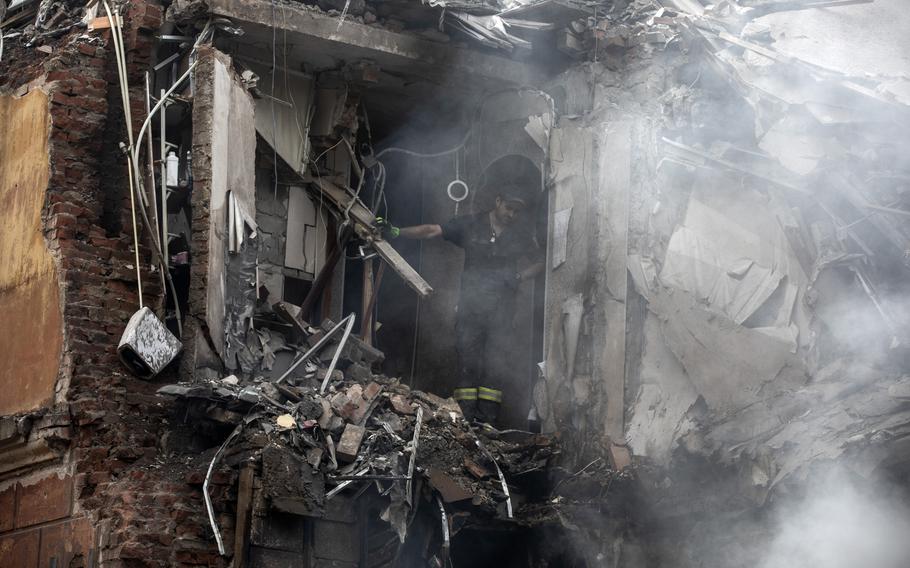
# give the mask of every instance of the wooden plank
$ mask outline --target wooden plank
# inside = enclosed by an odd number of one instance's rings
[[[373,248],[382,259],[405,280],[408,285],[423,298],[427,297],[433,293],[433,289],[400,255],[387,241],[379,240],[372,243]]]
[[[252,464],[247,463],[241,470],[238,485],[238,492],[234,547],[234,568],[243,568],[249,565],[246,561],[249,542],[251,514],[252,510],[252,498],[254,482],[254,469]]]
[[[374,263],[372,258],[363,261],[362,289],[361,334],[361,340],[367,344],[372,346],[372,334],[370,330],[372,323],[372,313],[371,309],[373,293],[374,283],[373,275],[374,271]]]
[[[340,236],[339,241],[340,245],[333,245],[328,257],[323,264],[318,275],[312,284],[310,290],[305,298],[300,311],[296,317],[302,322],[307,322],[314,307],[325,290],[326,293],[323,306],[324,310],[330,304],[331,292],[331,286],[326,287],[334,275],[335,269],[341,257],[341,253],[352,233],[351,231],[347,230]],[[317,321],[323,318],[317,318]],[[330,242],[334,242],[333,238]]]
[[[349,216],[362,228],[361,232],[373,237],[371,244],[379,256],[416,292],[422,297],[427,297],[433,292],[432,288],[400,255],[389,242],[379,239],[375,239],[376,233],[374,226],[375,218],[371,212],[360,201],[343,189],[323,178],[314,179],[309,177],[308,181],[312,182],[339,209],[343,211],[349,208]],[[353,198],[354,204],[350,205]]]
[[[302,310],[299,307],[284,301],[280,301],[273,304],[273,311],[283,320],[291,324],[295,330],[301,337],[305,337],[307,335],[307,331],[302,324],[300,319]]]
[[[317,187],[321,192],[333,202],[336,207],[342,210],[346,210],[354,196],[340,187],[325,178],[313,178],[311,177],[306,179]],[[375,219],[370,210],[358,199],[351,206],[349,213],[354,220],[366,228],[371,229]]]
[[[371,296],[365,312],[368,315],[364,317],[361,335],[364,341],[368,345],[372,345],[371,341],[366,340],[371,339],[374,326],[373,318],[374,314],[374,310],[378,297],[386,264],[381,264],[378,270],[376,278],[372,288]]]

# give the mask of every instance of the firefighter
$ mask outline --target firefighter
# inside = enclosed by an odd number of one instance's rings
[[[531,223],[524,219],[528,203],[519,187],[511,186],[502,189],[497,195],[493,209],[481,213],[456,217],[444,224],[427,224],[398,228],[381,221],[384,235],[417,239],[442,238],[463,249],[465,254],[459,302],[456,311],[456,347],[458,359],[458,384],[453,393],[468,420],[491,426],[496,423],[504,398],[502,377],[488,371],[487,358],[497,356],[487,348],[494,334],[509,334],[515,310],[516,290],[522,281],[534,278],[543,269],[543,263],[534,261],[540,252],[530,229]]]

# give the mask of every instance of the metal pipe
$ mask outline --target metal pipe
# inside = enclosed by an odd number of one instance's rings
[[[157,201],[157,195],[154,176],[154,158],[152,150],[152,134],[150,130],[146,134],[149,149],[147,166],[148,168],[148,183],[151,195],[150,198],[146,198],[146,203],[150,202],[153,206]],[[146,113],[149,114],[151,109],[150,76],[148,72],[145,72]],[[165,272],[167,259],[163,259],[158,255],[162,290],[167,290],[167,281]],[[160,231],[159,215],[154,215],[154,231],[157,235]]]
[[[349,337],[354,324],[355,318],[353,313],[346,318],[348,321],[342,338],[335,352],[331,362],[327,370],[320,388],[320,394],[324,393],[339,358],[341,351]]]
[[[327,493],[325,498],[327,502],[329,500],[332,498],[354,482],[354,480],[349,480],[343,482],[333,489]],[[369,465],[354,473],[354,476],[359,477],[364,475],[369,469]]]
[[[178,52],[173,54],[156,65],[152,68],[155,72],[159,71],[170,63],[177,59],[182,55]]]
[[[224,451],[230,443],[241,431],[243,423],[241,423],[233,430],[229,436],[216,452],[209,466],[203,485],[203,491],[206,508],[212,529],[215,537],[220,556],[225,556],[225,550],[219,527],[214,515],[214,510],[208,488],[212,473],[216,464]]]
[[[167,188],[166,155],[166,109],[167,107],[166,102],[159,112],[160,118],[160,130],[159,134],[160,142],[160,151],[159,158],[161,174],[161,191],[159,197],[161,201],[160,205],[161,211],[161,249],[165,271],[166,269],[169,273],[169,264],[170,262],[168,248],[169,248],[167,199],[168,188]],[[159,103],[166,101],[165,94],[165,89],[160,89],[161,97]]]
[[[447,515],[442,501],[438,494],[436,496],[436,501],[440,512],[443,542],[442,548],[444,553],[443,564],[446,565],[449,557],[450,541],[450,536]]]
[[[414,432],[410,446],[411,455],[409,462],[405,498],[408,504],[412,504],[412,487],[413,475],[416,462],[420,434],[421,430],[423,415],[423,407],[418,405],[416,413]]]
[[[132,149],[132,159],[134,164],[138,164],[138,158],[141,148],[144,133],[150,124],[151,120],[154,115],[165,103],[167,99],[190,74],[197,63],[193,63],[179,79],[170,88],[151,110],[143,123],[138,136],[136,147]],[[156,234],[152,241],[153,246],[156,248],[156,253],[162,258],[163,270],[172,294],[177,320],[178,334],[182,337],[182,317],[177,296],[175,287],[168,268],[169,259],[165,258],[161,246],[161,241],[160,236]],[[166,185],[166,179],[162,179],[162,186]],[[139,183],[138,173],[136,173],[136,183]],[[143,215],[145,215],[145,209],[143,209]]]
[[[512,520],[513,516],[513,510],[511,496],[504,474],[493,456],[482,443],[477,435],[473,431],[476,445],[482,452],[493,464],[496,470],[501,486],[503,492],[506,496],[507,517]]]
[[[140,310],[144,305],[141,277],[141,270],[139,250],[138,230],[136,216],[135,193],[139,190],[134,185],[134,170],[132,161],[127,155],[127,166],[129,182],[132,228],[133,232],[135,269],[137,278],[137,289]]]
[[[134,159],[138,159],[138,154],[141,149],[142,137],[146,128],[148,128],[151,119],[154,114],[158,112],[160,108],[164,105],[167,99],[192,72],[198,62],[193,62],[188,68],[174,83],[152,109],[151,112],[141,127],[138,139],[139,141],[136,148],[134,150]]]
[[[163,42],[180,42],[182,43],[193,42],[197,39],[192,36],[168,35],[160,35],[159,40]]]
[[[348,318],[353,318],[353,314],[352,314],[337,324],[318,341],[315,345],[293,362],[283,375],[276,380],[276,384],[279,384],[304,361],[308,359],[321,349],[341,326],[346,322]]]
[[[334,476],[329,479],[336,481],[349,481],[366,480],[389,481],[405,480],[410,479],[406,476],[384,475],[366,475],[358,476],[344,475],[342,476]]]
[[[119,84],[129,144],[127,151],[127,167],[130,195],[131,216],[134,245],[135,268],[137,279],[138,300],[140,308],[144,307],[141,278],[141,268],[139,254],[138,230],[136,215],[136,191],[138,191],[138,174],[134,166],[136,162],[130,154],[134,140],[132,130],[132,122],[129,104],[129,97],[127,83],[127,76],[123,62],[123,48],[116,23],[119,18],[119,14],[112,14],[108,2],[105,0],[103,4],[112,29],[112,37],[119,80]]]

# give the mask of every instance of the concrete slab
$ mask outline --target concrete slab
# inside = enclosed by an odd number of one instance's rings
[[[473,77],[485,81],[485,85],[527,85],[540,84],[544,79],[543,70],[533,65],[452,45],[431,42],[414,35],[395,32],[346,20],[339,26],[339,19],[303,5],[276,5],[266,0],[210,0],[208,4],[213,15],[230,18],[243,27],[245,34],[235,40],[242,44],[272,44],[273,26],[282,45],[289,48],[288,63],[304,54],[310,62],[323,58],[331,58],[349,61],[371,60],[382,69],[392,68],[410,75],[420,75],[436,81],[452,78],[460,82]]]

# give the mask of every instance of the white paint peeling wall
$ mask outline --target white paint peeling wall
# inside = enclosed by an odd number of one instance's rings
[[[228,56],[214,50],[211,56],[213,60],[213,96],[211,118],[211,177],[210,215],[208,254],[208,276],[206,302],[206,322],[217,349],[224,350],[225,286],[225,264],[227,233],[227,193],[232,191],[247,217],[255,218],[255,116],[252,99],[233,70]]]

